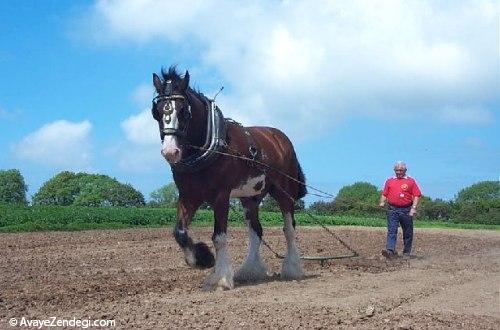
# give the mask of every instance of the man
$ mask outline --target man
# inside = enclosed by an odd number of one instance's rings
[[[413,218],[417,212],[417,207],[421,192],[415,180],[406,175],[407,168],[405,163],[401,161],[397,161],[394,166],[396,176],[388,178],[385,183],[383,191],[380,200],[379,206],[383,207],[388,200],[387,223],[387,231],[386,248],[382,251],[382,255],[389,259],[391,259],[397,256],[395,249],[397,238],[397,230],[400,223],[403,231],[403,240],[404,244],[403,253],[403,258],[410,258],[413,236]]]

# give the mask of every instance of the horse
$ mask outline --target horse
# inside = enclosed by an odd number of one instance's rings
[[[245,127],[233,120],[224,118],[216,103],[189,86],[190,75],[187,70],[182,77],[173,65],[167,70],[162,67],[161,76],[153,72],[153,83],[157,96],[153,99],[152,116],[158,123],[162,143],[161,154],[169,164],[179,193],[177,205],[177,219],[173,235],[184,254],[185,262],[193,268],[215,268],[203,281],[202,290],[232,289],[235,283],[258,281],[268,278],[267,268],[260,255],[263,232],[258,216],[258,208],[263,198],[268,194],[277,201],[284,220],[283,230],[286,240],[287,251],[282,263],[281,278],[286,280],[303,278],[304,274],[295,237],[294,202],[306,195],[305,178],[292,144],[286,135],[278,129],[270,127]],[[240,268],[234,273],[227,244],[227,224],[231,198],[239,198],[243,207],[248,234],[248,253]],[[188,227],[196,211],[203,203],[208,203],[214,211],[214,226],[212,240],[215,251],[215,257],[204,242],[195,243],[188,233]],[[266,166],[255,166],[256,163]]]

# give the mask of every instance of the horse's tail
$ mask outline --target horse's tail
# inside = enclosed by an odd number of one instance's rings
[[[297,183],[299,184],[299,188],[298,193],[296,200],[303,198],[307,193],[306,180],[305,176],[299,163],[297,159],[298,172],[298,176],[297,180],[301,183]]]

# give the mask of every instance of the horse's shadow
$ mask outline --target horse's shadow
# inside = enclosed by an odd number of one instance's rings
[[[272,275],[268,275],[266,278],[258,280],[248,281],[235,281],[235,288],[237,287],[241,287],[256,286],[273,282],[293,282],[295,281],[300,282],[318,278],[322,275],[316,274],[312,274],[304,275],[302,278],[293,280],[291,279],[283,279],[281,278],[279,273],[273,273]]]

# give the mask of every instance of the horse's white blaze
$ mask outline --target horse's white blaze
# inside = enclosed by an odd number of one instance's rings
[[[234,287],[233,279],[234,273],[231,264],[229,253],[227,247],[227,241],[226,234],[220,234],[215,237],[214,242],[216,252],[215,263],[214,269],[212,274],[207,277],[204,283],[203,290],[213,290],[219,288],[226,289],[230,289]]]
[[[177,139],[178,138],[174,135],[166,135],[164,138],[162,145],[162,152],[165,153],[176,149],[180,149],[179,146]]]
[[[235,276],[236,280],[241,282],[254,281],[265,279],[267,276],[267,268],[263,262],[260,255],[260,247],[261,241],[256,232],[248,225],[249,243],[249,249],[248,254],[244,262],[240,268],[237,272]]]
[[[284,232],[287,244],[287,251],[285,257],[283,261],[282,268],[281,277],[285,279],[298,279],[303,276],[303,272],[299,254],[296,244],[295,235],[295,231],[292,224],[293,220],[290,213],[286,213],[284,216]]]
[[[238,187],[232,190],[230,194],[230,198],[243,197],[248,197],[258,195],[264,190],[265,186],[265,174],[255,177],[250,177],[243,183]]]
[[[165,156],[166,155],[173,154],[177,149],[180,153],[180,147],[177,140],[177,137],[173,135],[166,135],[163,140],[162,149],[161,153]],[[177,113],[175,110],[176,102],[170,102],[170,106],[173,110],[171,114],[167,115],[163,114],[162,118],[163,124],[163,128],[176,129],[178,129],[179,121],[178,123]]]

